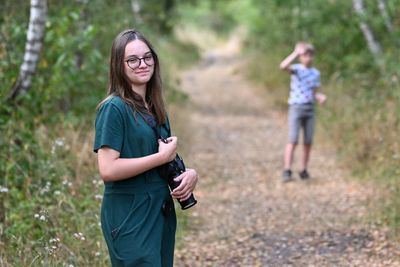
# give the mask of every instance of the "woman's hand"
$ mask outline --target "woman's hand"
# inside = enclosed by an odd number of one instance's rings
[[[172,191],[171,195],[175,198],[180,200],[181,201],[187,200],[190,196],[195,188],[196,185],[198,180],[198,176],[196,171],[192,169],[188,169],[183,173],[179,176],[174,179],[175,181],[179,181],[181,182],[179,186]]]
[[[160,140],[158,141],[159,145],[159,152],[163,157],[163,158],[164,163],[170,162],[174,160],[176,156],[177,144],[177,137],[170,137],[166,139],[168,143],[164,143],[164,142]]]

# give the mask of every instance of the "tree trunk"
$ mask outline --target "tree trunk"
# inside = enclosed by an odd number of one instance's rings
[[[367,23],[365,18],[367,16],[364,8],[364,4],[363,0],[353,0],[353,6],[355,11],[359,17],[359,26],[362,32],[367,43],[369,49],[371,53],[374,57],[376,61],[379,65],[382,65],[382,61],[383,59],[381,55],[381,47],[378,41],[376,40],[374,35],[371,29]]]
[[[9,98],[13,99],[19,95],[25,93],[29,90],[31,83],[32,77],[36,70],[39,61],[40,51],[42,47],[43,43],[43,38],[45,34],[45,26],[47,14],[47,0],[31,0],[30,11],[30,17],[27,35],[27,40],[23,62],[21,66],[18,78],[10,91]]]
[[[141,7],[140,0],[131,0],[131,5],[134,18],[135,25],[135,29],[138,26],[143,24],[143,19],[141,15]]]
[[[388,12],[386,6],[386,1],[384,0],[377,0],[378,2],[378,7],[383,20],[386,27],[389,32],[392,33],[393,31],[393,26]]]

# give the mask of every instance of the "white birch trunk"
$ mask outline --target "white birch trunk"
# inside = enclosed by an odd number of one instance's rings
[[[43,43],[43,39],[45,32],[45,26],[47,14],[47,0],[31,0],[30,9],[30,17],[27,35],[27,42],[25,48],[24,58],[20,70],[18,78],[10,92],[9,98],[14,98],[19,95],[25,93],[29,90],[31,83],[32,77],[36,70],[40,57],[40,51],[42,47]]]
[[[388,31],[391,33],[393,32],[393,25],[390,18],[389,14],[387,11],[386,5],[386,1],[384,0],[377,0],[378,2],[378,7],[380,11],[381,16],[382,16],[384,23]]]
[[[376,61],[379,65],[382,65],[381,48],[381,47],[377,40],[376,40],[374,35],[371,29],[367,23],[365,17],[366,19],[366,13],[364,8],[364,4],[363,0],[353,0],[353,6],[355,11],[359,17],[359,26],[362,32],[367,43],[369,49],[371,53],[374,57]]]
[[[139,25],[143,24],[143,19],[141,15],[141,9],[140,0],[131,0],[131,5],[134,18],[134,20],[137,25]]]

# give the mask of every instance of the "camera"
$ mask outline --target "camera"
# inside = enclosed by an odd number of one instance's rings
[[[182,158],[177,154],[174,160],[163,165],[158,168],[159,173],[162,178],[166,180],[171,190],[171,191],[178,187],[180,185],[180,181],[175,181],[174,179],[186,171],[186,168]],[[182,210],[188,209],[196,204],[198,202],[197,201],[192,193],[191,196],[186,200],[182,201],[178,200]],[[161,138],[161,142],[167,143],[166,139]]]

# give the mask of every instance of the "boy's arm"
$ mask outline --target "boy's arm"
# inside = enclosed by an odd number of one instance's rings
[[[318,70],[316,80],[316,87],[314,89],[314,97],[317,102],[321,105],[322,105],[326,102],[327,98],[327,96],[321,92],[321,89],[320,74]]]
[[[283,60],[280,64],[280,69],[288,71],[291,75],[292,71],[290,67],[291,63],[301,54],[305,52],[306,46],[306,44],[302,42],[298,43],[297,43],[292,53]]]
[[[322,87],[317,87],[314,91],[314,96],[318,103],[322,105],[326,102],[327,98],[327,96],[325,94],[321,93],[321,89],[320,88]]]
[[[295,50],[292,53],[283,60],[280,64],[280,68],[281,70],[285,70],[289,72],[290,73],[292,73],[292,71],[290,67],[291,63],[298,57],[298,53],[295,48]]]

